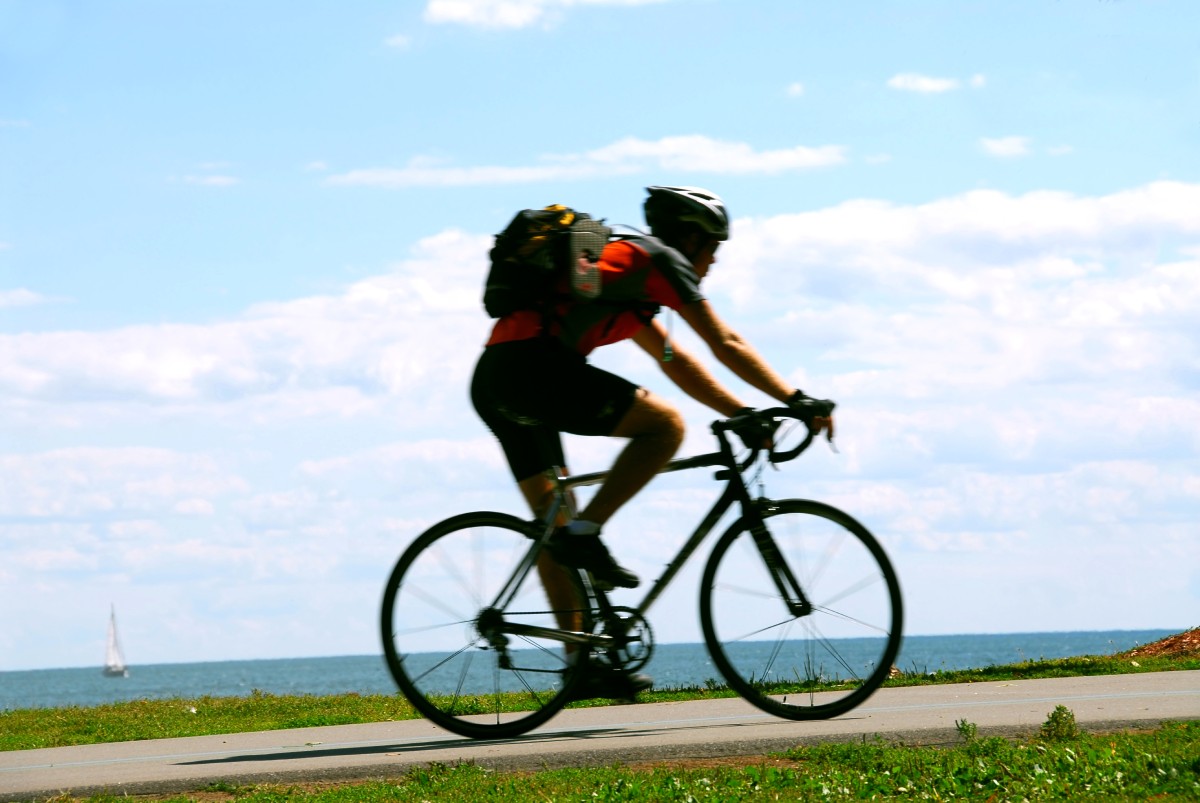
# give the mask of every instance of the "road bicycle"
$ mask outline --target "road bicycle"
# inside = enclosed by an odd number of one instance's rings
[[[704,641],[714,664],[733,690],[763,711],[794,720],[823,719],[843,714],[866,700],[888,676],[900,647],[903,615],[901,591],[894,568],[876,538],[848,514],[815,500],[770,500],[750,491],[765,466],[793,460],[813,442],[814,433],[799,423],[802,414],[786,408],[754,413],[778,428],[772,443],[742,452],[733,435],[746,420],[737,417],[712,424],[718,451],[670,462],[662,472],[718,467],[714,477],[725,484],[720,497],[636,607],[615,605],[585,570],[566,570],[577,604],[567,610],[552,610],[535,568],[562,512],[572,512],[572,489],[602,483],[608,472],[559,477],[554,501],[544,519],[530,521],[500,512],[471,512],[449,518],[425,531],[403,552],[386,582],[380,625],[386,662],[401,691],[420,713],[447,730],[471,738],[508,738],[539,727],[575,698],[590,663],[634,673],[648,663],[655,644],[647,612],[727,511],[738,505],[741,514],[715,542],[704,568],[699,593],[699,612]]]

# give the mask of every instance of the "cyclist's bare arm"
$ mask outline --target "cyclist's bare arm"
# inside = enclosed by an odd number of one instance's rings
[[[719,361],[741,379],[777,401],[786,402],[796,389],[771,368],[752,346],[720,319],[707,301],[701,300],[680,308],[680,315],[701,338]]]
[[[680,308],[680,315],[708,346],[716,358],[740,378],[778,401],[787,402],[795,391],[794,387],[771,368],[752,346],[720,319],[707,301],[702,300]],[[835,425],[832,417],[820,417],[813,420],[817,432],[823,431],[832,442]]]
[[[730,417],[747,406],[720,384],[717,380],[690,352],[671,343],[672,354],[670,360],[663,361],[667,336],[660,322],[653,321],[634,335],[633,340],[656,361],[665,375],[678,387],[694,399],[726,417]]]

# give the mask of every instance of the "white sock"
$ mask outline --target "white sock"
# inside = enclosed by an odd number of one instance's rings
[[[601,528],[599,524],[588,520],[576,519],[568,523],[565,530],[572,535],[594,535],[599,534]]]

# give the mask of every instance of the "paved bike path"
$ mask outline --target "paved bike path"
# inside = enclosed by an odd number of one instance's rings
[[[398,777],[413,766],[466,761],[500,769],[523,769],[762,754],[806,743],[855,740],[876,735],[916,744],[959,742],[956,720],[974,722],[980,735],[1019,735],[1035,732],[1057,704],[1071,708],[1081,728],[1099,730],[1146,726],[1164,721],[1200,719],[1200,670],[1131,675],[977,683],[880,690],[856,710],[830,721],[798,722],[776,719],[737,699],[628,705],[564,711],[540,729],[513,740],[481,742],[456,737],[423,720],[366,724],[18,751],[0,752],[0,801],[46,798],[69,790],[78,796],[106,790],[116,793],[177,793],[201,789],[211,783],[294,782]]]

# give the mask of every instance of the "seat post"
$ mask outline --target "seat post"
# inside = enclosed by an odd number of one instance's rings
[[[576,518],[578,512],[576,500],[574,493],[566,482],[569,476],[565,467],[559,466],[553,466],[548,471],[554,483],[556,496],[559,503],[553,506],[555,515],[564,520],[556,522],[557,526],[562,526]]]

